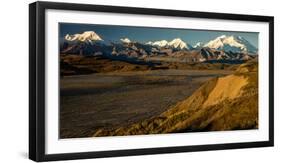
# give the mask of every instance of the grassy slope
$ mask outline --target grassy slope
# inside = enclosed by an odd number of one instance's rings
[[[185,132],[198,131],[214,131],[258,128],[258,65],[254,62],[250,62],[241,65],[234,74],[223,77],[213,79],[205,83],[188,98],[172,107],[167,111],[158,116],[132,125],[110,130],[99,129],[93,136],[128,135],[150,134],[167,133]]]

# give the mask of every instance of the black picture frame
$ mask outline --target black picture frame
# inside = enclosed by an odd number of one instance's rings
[[[274,117],[273,113],[274,95],[274,71],[273,67],[274,53],[274,18],[270,16],[244,15],[234,14],[216,13],[204,12],[184,11],[144,8],[124,7],[82,4],[81,4],[46,2],[35,2],[29,5],[29,159],[36,161],[50,161],[61,160],[80,159],[93,158],[108,157],[125,156],[140,155],[183,152],[216,150],[244,148],[261,147],[268,147],[274,145]],[[45,12],[48,9],[78,11],[87,11],[131,14],[154,15],[199,18],[248,21],[265,22],[269,22],[269,87],[268,85],[269,93],[269,140],[267,141],[256,142],[238,143],[225,144],[205,145],[154,148],[146,149],[120,150],[112,151],[86,152],[80,153],[48,154],[45,153],[45,103],[45,65]]]

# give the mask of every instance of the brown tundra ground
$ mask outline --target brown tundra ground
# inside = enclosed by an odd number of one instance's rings
[[[100,73],[84,75],[66,76],[62,77],[60,81],[61,90],[60,91],[60,138],[74,138],[89,137],[93,136],[98,129],[107,129],[116,128],[133,124],[140,121],[151,118],[167,111],[167,109],[188,97],[205,82],[215,77],[227,75],[233,73],[233,71],[227,70],[190,70],[169,69],[165,70],[151,70],[141,71]]]

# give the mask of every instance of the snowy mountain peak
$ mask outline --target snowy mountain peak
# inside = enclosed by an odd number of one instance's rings
[[[151,41],[147,42],[144,44],[151,45],[154,43]]]
[[[196,43],[193,47],[195,49],[199,49],[203,47],[205,45],[201,42]]]
[[[159,41],[151,42],[151,41],[147,43],[150,43],[150,45],[162,47],[164,47],[168,45],[168,41],[164,40]]]
[[[213,49],[222,50],[230,52],[230,51],[235,53],[244,52],[253,53],[257,53],[257,48],[254,46],[249,42],[247,40],[240,36],[230,36],[222,35],[210,41],[206,44],[203,46]]]
[[[217,38],[223,39],[227,37],[226,35],[222,35]]]
[[[131,40],[127,38],[121,38],[120,41],[124,43],[128,43],[126,44],[131,43]]]
[[[179,49],[188,49],[192,48],[192,47],[183,41],[179,38],[176,38],[174,39],[173,40],[169,42],[165,40],[157,41],[154,42],[150,41],[146,43],[146,44],[154,46],[164,47],[168,47],[166,46]]]
[[[186,48],[187,50],[187,44],[179,38],[175,38],[175,39],[168,43],[168,45],[174,47],[175,48],[182,49]]]
[[[92,43],[92,41],[103,41],[101,37],[93,31],[86,31],[81,34],[74,34],[72,35],[68,34],[65,36],[65,40],[69,41],[73,41],[88,42]]]

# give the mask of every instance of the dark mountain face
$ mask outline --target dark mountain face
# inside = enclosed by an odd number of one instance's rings
[[[201,55],[207,60],[249,60],[255,58],[255,57],[256,56],[245,53],[238,53],[228,52],[221,50],[215,50],[207,48],[202,48],[201,51]]]
[[[159,47],[140,43],[136,42],[124,43],[115,43],[105,44],[102,42],[88,43],[90,42],[78,42],[74,43],[64,42],[60,47],[60,54],[72,54],[88,56],[103,55],[113,59],[115,58],[130,59],[144,60],[152,58],[156,59],[160,57],[162,59],[166,59],[165,61],[191,62],[227,62],[231,63],[231,62],[235,63],[235,61],[242,61],[254,59],[258,56],[256,55],[252,55],[245,53],[239,53],[227,52],[223,50],[217,50],[204,47],[199,49],[188,50],[186,49],[182,50],[174,48],[168,47]]]
[[[90,43],[83,42],[79,43],[71,44],[65,41],[61,47],[60,53],[61,52],[63,54],[69,54],[86,55],[93,55],[97,53],[101,53],[104,54],[112,52],[113,47],[109,45],[105,45],[101,43],[90,44]]]

